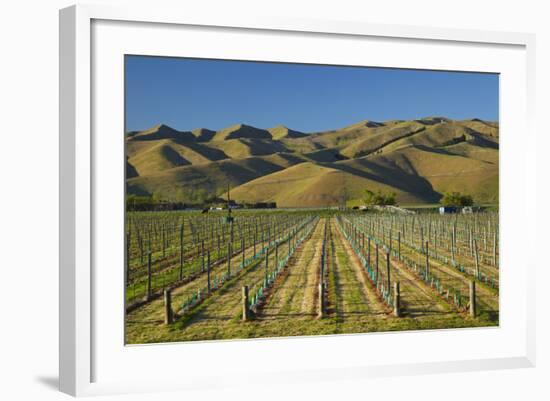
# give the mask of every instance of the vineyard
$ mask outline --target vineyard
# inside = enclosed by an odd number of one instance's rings
[[[131,212],[126,215],[126,342],[130,344],[177,341],[267,337],[486,326],[494,326],[499,324],[499,238],[497,213],[452,214],[440,215],[430,213],[412,214],[321,211],[251,211],[226,212]]]

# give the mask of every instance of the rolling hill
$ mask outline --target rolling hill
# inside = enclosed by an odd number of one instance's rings
[[[249,138],[260,139],[272,139],[272,136],[269,131],[262,129],[243,124],[239,124],[223,129],[219,131],[213,136],[212,141],[221,141],[233,139]]]
[[[285,138],[300,138],[307,137],[308,134],[293,130],[286,127],[282,125],[279,125],[272,128],[269,128],[268,131],[271,135],[272,139],[279,140]]]
[[[477,119],[457,121],[442,117],[428,117],[409,121],[395,120],[378,122],[366,120],[342,128],[308,134],[280,125],[266,130],[241,123],[218,131],[201,128],[190,132],[177,130],[162,124],[147,130],[126,133],[127,181],[127,194],[155,195],[172,200],[199,203],[216,196],[224,196],[229,185],[232,198],[240,202],[276,202],[279,207],[318,207],[339,205],[344,201],[351,205],[361,203],[366,189],[374,191],[395,192],[400,204],[436,203],[445,191],[458,191],[472,195],[477,203],[498,203],[499,138],[498,123]]]
[[[208,145],[209,147],[224,152],[229,157],[235,159],[240,159],[255,156],[263,156],[277,153],[288,152],[289,150],[280,142],[269,139],[249,138],[240,138],[236,139],[230,139],[218,141],[211,141]]]
[[[258,157],[251,157],[240,159],[229,159],[198,165],[188,165],[167,169],[159,173],[143,176],[139,176],[127,179],[127,190],[128,194],[147,195],[159,192],[165,199],[195,201],[198,192],[205,196],[216,196],[227,191],[227,186],[235,187],[261,176],[265,176],[287,168],[295,164],[303,162],[301,158],[291,155],[275,154],[270,156]]]

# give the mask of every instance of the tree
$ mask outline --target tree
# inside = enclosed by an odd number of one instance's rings
[[[380,190],[375,193],[367,189],[365,189],[366,195],[364,202],[368,205],[376,205],[380,206],[391,205],[396,205],[396,195],[394,192],[382,193]]]
[[[462,205],[463,206],[472,206],[474,202],[473,201],[473,197],[470,195],[464,195],[461,197]]]
[[[195,194],[195,199],[197,203],[202,205],[203,204],[207,201],[208,197],[208,191],[204,188],[197,188]]]
[[[183,203],[186,202],[187,198],[186,194],[184,189],[180,187],[181,188],[177,188],[175,195],[175,201]]]
[[[161,191],[154,191],[152,195],[152,199],[153,203],[160,203],[164,198],[164,197]]]
[[[440,202],[443,206],[450,207],[456,207],[473,206],[473,199],[471,195],[462,194],[458,192],[445,192],[442,197]]]

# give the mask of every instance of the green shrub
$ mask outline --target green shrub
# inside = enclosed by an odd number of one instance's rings
[[[377,205],[381,206],[390,205],[396,205],[396,195],[394,192],[382,193],[381,191],[377,191],[377,194],[367,189],[366,191],[366,196],[364,200],[367,205]]]
[[[446,192],[441,199],[440,202],[443,206],[453,207],[457,207],[472,206],[473,204],[473,199],[471,195],[462,194],[458,192]]]

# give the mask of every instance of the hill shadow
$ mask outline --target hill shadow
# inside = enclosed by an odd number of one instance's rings
[[[313,161],[323,163],[340,161],[349,159],[348,158],[340,154],[338,150],[329,148],[330,149],[322,149],[317,151],[306,153],[303,155]]]
[[[476,133],[470,133],[470,134],[473,138],[474,139],[468,141],[468,142],[477,146],[489,148],[497,150],[499,149],[499,143],[488,139],[484,136],[480,134]]]
[[[227,159],[229,158],[223,151],[215,148],[209,147],[201,143],[193,142],[188,141],[182,138],[176,138],[172,140],[178,144],[186,147],[194,151],[204,157],[212,161]]]
[[[418,175],[407,174],[400,170],[382,166],[368,161],[364,159],[355,160],[374,172],[374,174],[366,172],[343,163],[336,163],[330,164],[330,167],[354,175],[396,188],[402,191],[410,193],[427,202],[435,202],[439,200],[442,195],[435,191],[428,180]]]

